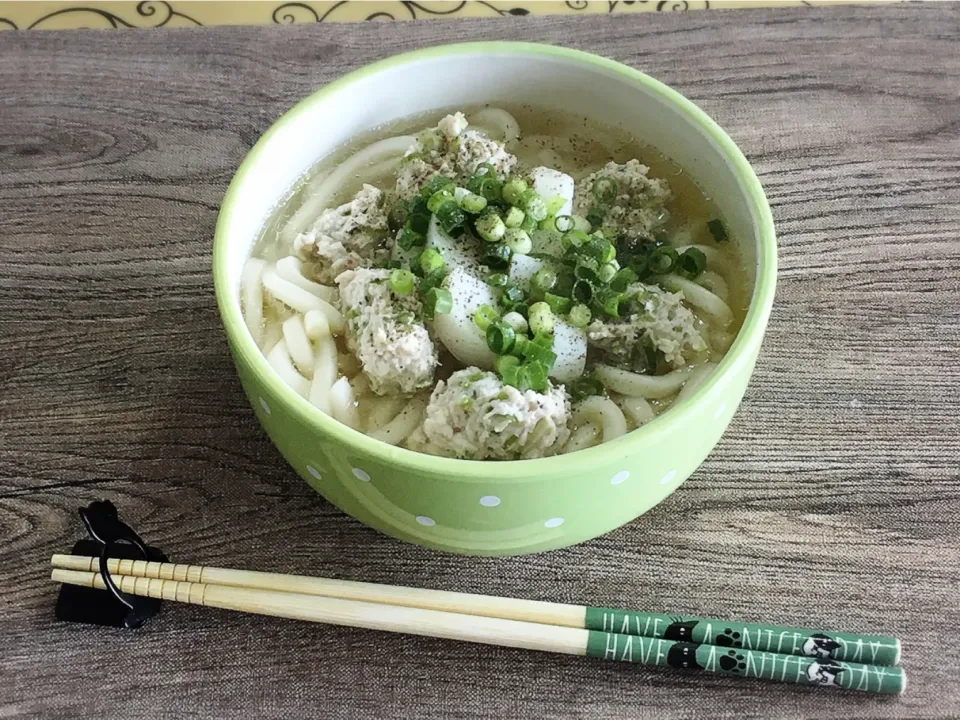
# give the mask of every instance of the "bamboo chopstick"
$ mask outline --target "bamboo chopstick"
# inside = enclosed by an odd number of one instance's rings
[[[901,647],[899,639],[885,636],[829,632],[807,629],[630,611],[539,601],[284,574],[167,563],[110,559],[108,565],[109,572],[139,577],[155,578],[288,592],[529,622],[722,647],[731,650],[753,650],[804,657],[879,665],[897,665],[900,659]],[[54,567],[83,571],[99,571],[98,558],[57,554],[51,559]]]
[[[752,650],[726,650],[721,647],[503,619],[295,593],[155,578],[139,577],[110,573],[121,592],[192,604],[323,623],[467,641],[486,644],[681,668],[698,669],[725,675],[756,678],[815,686],[831,686],[885,694],[902,694],[906,681],[901,668],[815,660]],[[106,587],[99,573],[55,568],[51,576],[54,581],[102,589]]]

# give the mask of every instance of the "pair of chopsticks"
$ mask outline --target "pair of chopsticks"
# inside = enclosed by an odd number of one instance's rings
[[[828,686],[886,694],[902,695],[907,682],[900,667],[900,642],[895,638],[878,635],[861,635],[609,609],[575,605],[282,574],[156,562],[110,559],[106,565],[114,582],[123,593],[206,606],[309,621],[632,662],[823,687]],[[57,554],[52,557],[52,580],[63,583],[105,589],[98,558]]]

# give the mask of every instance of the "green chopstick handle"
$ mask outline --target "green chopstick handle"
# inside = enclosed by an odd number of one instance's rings
[[[900,658],[900,641],[887,636],[840,633],[753,623],[731,622],[693,617],[678,617],[660,614],[626,611],[593,607],[586,607],[585,629],[701,644],[798,656],[826,660],[835,660],[873,665],[896,665]]]
[[[739,648],[732,648],[590,630],[588,634],[587,656],[605,659],[709,672],[723,675],[762,679],[820,687],[836,687],[873,693],[901,695],[906,687],[906,678],[902,668],[812,658]]]

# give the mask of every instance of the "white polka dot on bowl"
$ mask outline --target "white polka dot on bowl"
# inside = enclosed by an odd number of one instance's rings
[[[420,524],[428,527],[433,526],[436,524],[435,520],[427,516],[417,516],[416,521]]]
[[[660,484],[664,485],[670,483],[675,477],[678,472],[674,469],[666,473],[660,480]]]
[[[263,397],[259,397],[259,403],[264,412],[269,415],[273,412],[270,407],[266,401]]]
[[[494,507],[498,506],[501,502],[500,498],[492,495],[480,497],[480,504],[485,507]]]
[[[357,467],[352,468],[352,473],[356,479],[362,482],[368,482],[371,480],[371,476],[365,471]]]
[[[322,480],[322,475],[316,468],[311,465],[308,465],[307,468],[308,473],[313,477],[318,480]]]
[[[555,517],[548,520],[543,525],[548,528],[554,528],[558,527],[564,523],[564,518],[559,517]]]
[[[629,471],[624,470],[617,473],[611,477],[610,482],[611,485],[618,485],[622,483],[628,479],[630,474]]]
[[[713,415],[713,419],[717,419],[723,414],[727,407],[725,403],[718,406]]]

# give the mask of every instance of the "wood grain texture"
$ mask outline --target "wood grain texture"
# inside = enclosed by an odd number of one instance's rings
[[[951,635],[960,625],[960,366],[960,120],[960,6],[937,5],[696,13],[655,17],[569,18],[164,31],[9,33],[0,44],[0,715],[40,717],[583,717],[944,718],[960,716],[960,647]],[[781,244],[779,291],[763,351],[743,405],[715,453],[683,488],[646,516],[595,542],[539,556],[509,559],[462,558],[399,544],[340,514],[297,479],[260,431],[239,389],[217,317],[209,268],[216,209],[232,173],[255,139],[295,100],[343,72],[401,50],[470,38],[543,40],[593,50],[648,71],[693,99],[723,125],[755,165],[773,206]],[[770,686],[609,663],[167,605],[161,617],[135,633],[55,623],[47,561],[81,535],[75,508],[101,496],[112,499],[141,533],[178,561],[507,595],[901,635],[910,688],[900,700]]]

